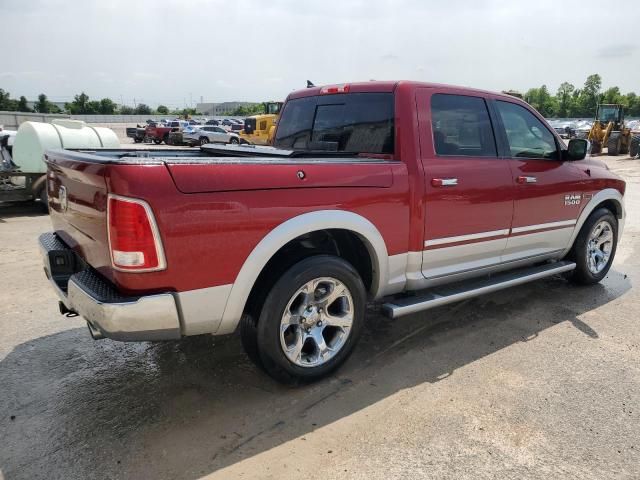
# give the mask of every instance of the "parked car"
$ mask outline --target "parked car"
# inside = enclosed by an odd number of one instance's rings
[[[139,125],[136,127],[126,127],[126,136],[133,139],[135,143],[141,143],[145,140],[146,134],[146,127]],[[150,122],[149,125],[153,125]]]
[[[221,121],[221,125],[229,127],[233,125],[235,123],[230,119],[226,118]]]
[[[163,126],[163,124],[151,124],[146,127],[145,132],[145,142],[154,142],[155,144],[159,144],[163,142],[168,145],[169,134],[170,132],[179,130],[178,126],[173,127],[169,125]]]
[[[220,125],[220,121],[213,119],[206,121],[205,125],[209,125],[218,126]]]
[[[576,132],[574,128],[570,125],[567,124],[559,126],[555,126],[554,129],[562,139],[569,139],[577,137],[576,136]]]
[[[190,146],[199,145],[204,145],[210,143],[221,143],[240,144],[240,138],[236,133],[229,132],[218,126],[206,125],[183,130],[182,142]]]
[[[596,284],[608,274],[623,229],[625,182],[598,160],[587,156],[587,140],[570,139],[567,145],[531,106],[512,96],[434,84],[376,81],[309,88],[289,94],[279,117],[273,147],[205,145],[188,157],[171,150],[47,151],[49,201],[53,231],[40,237],[45,271],[60,299],[60,312],[83,315],[93,337],[128,341],[167,340],[189,335],[233,333],[238,327],[248,356],[274,377],[284,382],[311,381],[331,373],[349,357],[363,331],[368,301],[380,301],[385,314],[394,318],[553,275],[564,274],[575,284]],[[517,299],[517,308],[528,307]]]

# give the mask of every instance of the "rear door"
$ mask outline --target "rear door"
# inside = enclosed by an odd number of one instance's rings
[[[463,272],[469,272],[500,263],[502,253],[506,246],[513,213],[513,183],[507,160],[499,158],[492,122],[486,100],[482,95],[474,96],[465,91],[438,90],[431,87],[417,90],[419,134],[422,161],[425,173],[425,223],[422,274],[429,279],[436,279]]]
[[[529,257],[552,256],[564,250],[570,241],[584,198],[588,194],[590,182],[588,173],[571,162],[562,161],[559,141],[548,126],[533,112],[521,104],[500,99],[494,102],[504,156],[508,161],[511,170],[515,196],[512,230],[503,257],[503,261],[511,261]]]

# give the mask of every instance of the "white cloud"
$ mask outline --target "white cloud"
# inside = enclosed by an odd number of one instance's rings
[[[639,90],[640,55],[637,20],[640,16],[640,2],[628,2],[625,15],[618,17],[614,35],[598,35],[598,48],[593,47],[594,32],[602,31],[602,19],[592,13],[601,7],[595,0],[538,0],[531,2],[488,0],[397,0],[326,0],[320,3],[295,0],[195,0],[167,3],[156,0],[3,0],[0,44],[13,46],[3,59],[0,88],[32,98],[45,91],[51,98],[68,98],[83,90],[93,98],[108,96],[118,101],[143,98],[151,105],[162,103],[177,106],[204,96],[205,101],[282,99],[293,89],[304,88],[307,78],[318,84],[359,80],[403,78],[466,85],[493,90],[520,89],[547,84],[552,91],[564,80],[581,85],[589,74],[600,72],[605,86],[618,85],[622,91]]]

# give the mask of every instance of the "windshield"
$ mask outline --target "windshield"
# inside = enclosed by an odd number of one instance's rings
[[[599,108],[599,112],[598,119],[599,121],[607,123],[611,121],[617,121],[618,117],[618,106],[602,106]]]
[[[274,147],[298,150],[321,150],[338,152],[392,154],[394,150],[394,98],[392,93],[351,93],[347,94],[323,95],[294,99],[287,102],[278,123]]]

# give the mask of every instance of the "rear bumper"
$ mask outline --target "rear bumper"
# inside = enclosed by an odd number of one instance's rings
[[[175,296],[171,293],[164,293],[135,297],[121,296],[113,286],[87,265],[53,233],[46,233],[40,236],[39,241],[46,275],[66,308],[86,319],[94,338],[104,337],[122,341],[148,341],[177,339],[181,337],[180,318]]]

